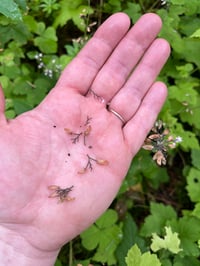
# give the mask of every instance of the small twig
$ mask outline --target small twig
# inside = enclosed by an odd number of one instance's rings
[[[84,126],[85,126],[89,125],[92,119],[92,117],[87,116],[86,122],[85,122]]]
[[[71,139],[73,144],[75,144],[80,141],[79,140],[80,136],[84,133],[81,132],[79,133],[72,133],[74,134],[71,134],[75,136]]]
[[[93,166],[92,161],[100,165],[108,165],[108,161],[103,159],[97,159],[93,158],[87,154],[87,158],[88,158],[86,166],[81,170],[77,172],[80,174],[83,174],[88,170],[92,171],[93,170]]]
[[[79,142],[80,137],[83,133],[84,132],[77,133],[73,132],[69,129],[68,128],[64,128],[65,132],[70,135],[72,135],[72,138],[71,139],[73,144],[77,144],[75,143]]]

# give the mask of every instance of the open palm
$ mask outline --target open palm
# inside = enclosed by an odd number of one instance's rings
[[[3,94],[0,100],[1,104],[0,125],[0,219],[1,227],[10,232],[14,237],[19,236],[34,249],[57,253],[62,245],[77,235],[97,219],[113,200],[129,167],[131,160],[141,146],[147,133],[151,128],[166,97],[166,86],[160,82],[154,82],[169,54],[169,45],[164,39],[155,39],[161,27],[161,22],[158,16],[151,14],[145,14],[129,31],[129,19],[125,14],[119,13],[109,18],[97,31],[94,36],[63,72],[55,87],[38,107],[31,111],[18,116],[15,120],[6,121],[3,112]],[[125,124],[107,108],[108,102],[110,107],[123,117]]]

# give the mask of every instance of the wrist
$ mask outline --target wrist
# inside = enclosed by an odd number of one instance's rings
[[[49,266],[54,265],[56,258],[58,254],[59,250],[53,251],[47,251],[41,250],[33,246],[20,235],[19,234],[8,229],[0,226],[0,258],[1,266],[13,265],[28,266],[36,266],[34,265]]]

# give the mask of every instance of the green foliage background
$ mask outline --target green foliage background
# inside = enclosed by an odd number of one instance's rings
[[[200,265],[200,149],[199,145],[200,117],[200,0],[194,0],[106,0],[93,1],[82,0],[1,0],[0,11],[0,80],[6,96],[6,118],[13,118],[17,115],[33,108],[40,102],[54,85],[64,67],[71,61],[98,26],[110,15],[119,11],[123,11],[129,15],[133,24],[143,13],[154,12],[161,16],[163,23],[163,28],[160,36],[168,40],[172,48],[171,56],[159,77],[163,81],[168,85],[169,96],[159,118],[166,124],[173,136],[180,136],[183,140],[176,149],[169,151],[166,167],[158,167],[152,159],[152,155],[147,151],[141,150],[134,159],[126,178],[117,196],[107,212],[102,215],[97,222],[70,243],[63,247],[56,261],[56,266],[67,265],[74,266],[79,263],[85,266],[91,264],[95,265],[144,266],[164,265],[165,266]]]

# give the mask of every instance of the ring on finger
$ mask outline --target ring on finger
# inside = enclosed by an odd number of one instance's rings
[[[109,103],[107,106],[107,110],[116,116],[122,123],[123,126],[126,122],[125,120],[120,114],[110,107]]]

